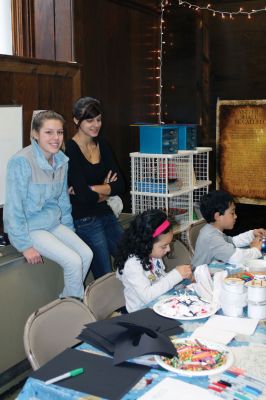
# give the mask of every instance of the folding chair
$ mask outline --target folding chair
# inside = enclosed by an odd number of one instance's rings
[[[171,246],[172,248],[170,252],[164,258],[164,263],[166,267],[166,271],[168,272],[178,265],[187,264],[191,264],[192,257],[187,247],[181,241],[177,240],[175,240],[172,244]]]
[[[66,298],[64,299],[58,299],[44,306],[29,316],[24,329],[24,346],[27,357],[33,369],[37,369],[61,352],[67,348],[77,344],[79,342],[76,338],[79,334],[85,324],[96,321],[94,317],[85,305],[79,301],[72,298]]]
[[[125,306],[125,301],[122,282],[116,278],[116,272],[111,272],[97,279],[89,285],[86,288],[83,301],[88,308],[97,320],[105,319],[111,316],[112,313],[121,308]]]
[[[207,222],[203,219],[201,219],[190,224],[187,229],[186,232],[186,234],[188,246],[192,254],[193,256],[194,254],[196,244],[197,238],[201,229],[206,223]]]

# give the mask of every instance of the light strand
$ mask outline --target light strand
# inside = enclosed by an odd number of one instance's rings
[[[160,26],[160,46],[158,54],[159,65],[158,68],[159,73],[158,78],[158,84],[159,88],[158,93],[158,123],[160,124],[164,123],[162,121],[162,67],[163,47],[164,42],[163,37],[163,33],[164,13],[164,0],[162,0],[161,3],[161,7]]]
[[[251,16],[258,13],[265,12],[266,12],[266,7],[259,9],[253,9],[249,11],[245,11],[243,7],[240,7],[238,11],[228,11],[220,10],[212,8],[211,4],[207,4],[207,6],[200,6],[196,4],[191,3],[187,1],[181,0],[179,0],[179,6],[187,6],[192,9],[197,11],[202,10],[206,10],[212,13],[214,15],[212,16],[220,15],[225,20],[226,16],[233,20],[234,16],[243,15],[248,17],[248,19],[251,19]]]

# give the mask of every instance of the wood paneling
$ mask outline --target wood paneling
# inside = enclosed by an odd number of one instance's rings
[[[56,54],[55,31],[55,19],[54,0],[45,0],[47,1],[39,0],[34,0],[34,20],[35,42],[35,57],[38,58],[53,60],[56,60]]]
[[[77,64],[73,64],[31,59],[11,56],[0,56],[0,104],[6,105],[9,104],[23,104],[23,110],[24,145],[29,144],[29,132],[32,113],[33,109],[53,109],[62,114],[66,118],[69,135],[71,135],[73,129],[72,116],[72,106],[74,99],[80,96],[81,91],[80,72],[80,66]]]
[[[72,0],[12,0],[13,37],[13,52],[15,55],[60,61],[74,61],[73,44],[73,25]]]
[[[55,27],[55,60],[62,61],[74,61],[73,50],[73,39],[72,35],[73,31],[72,10],[72,0],[56,0],[54,3]]]
[[[103,0],[74,0],[74,18],[75,24],[74,37],[76,61],[83,65],[83,81],[82,90],[83,94],[101,99],[104,108],[103,133],[115,152],[117,159],[129,185],[130,181],[130,165],[129,152],[138,150],[136,138],[137,134],[136,130],[130,128],[130,124],[138,121],[147,122],[158,122],[157,107],[158,80],[156,80],[158,60],[160,13],[155,10],[159,8],[148,7],[146,3],[142,8],[140,2]],[[130,198],[128,189],[127,196],[123,198],[126,210],[130,210]]]
[[[162,121],[172,123],[198,123],[197,96],[197,83],[196,42],[197,18],[195,14],[187,11],[185,8],[178,7],[175,3],[169,4],[165,7],[164,20],[164,32],[163,39],[165,43],[163,45],[162,70],[163,84],[163,97],[162,99],[163,111]]]

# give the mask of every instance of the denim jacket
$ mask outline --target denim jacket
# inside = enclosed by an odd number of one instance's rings
[[[54,166],[51,166],[48,162],[36,141],[32,139],[32,144],[18,152],[9,160],[7,168],[6,185],[6,196],[4,208],[4,227],[11,243],[18,251],[23,251],[31,247],[32,244],[29,232],[35,230],[45,230],[50,231],[60,224],[66,225],[73,230],[73,222],[71,214],[71,206],[67,189],[67,179],[68,157],[61,151],[54,155]]]

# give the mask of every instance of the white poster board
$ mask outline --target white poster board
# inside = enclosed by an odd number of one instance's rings
[[[2,207],[4,203],[5,197],[5,189],[6,169],[8,161],[12,155],[13,155],[22,148],[23,142],[23,131],[22,110],[22,106],[0,106],[0,172],[0,207]]]

